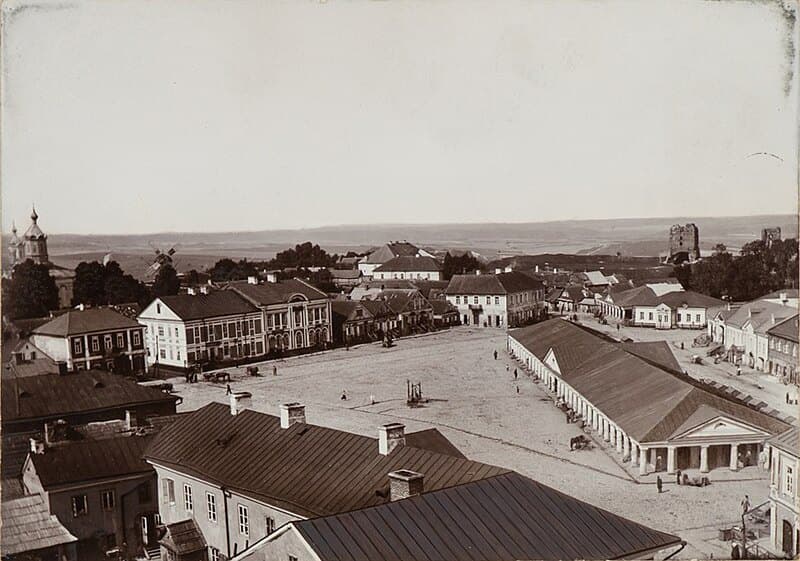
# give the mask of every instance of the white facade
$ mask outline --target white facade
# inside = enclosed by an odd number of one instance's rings
[[[394,280],[398,279],[403,280],[430,280],[437,281],[441,280],[441,273],[436,269],[435,271],[393,271],[385,272],[381,271],[372,273],[373,278],[380,280]]]
[[[205,360],[222,360],[264,355],[267,351],[266,339],[263,327],[263,316],[261,311],[255,311],[250,313],[191,320],[185,321],[157,297],[136,319],[145,327],[145,340],[148,366],[156,364],[184,368]]]
[[[778,554],[783,551],[791,556],[797,554],[800,537],[800,508],[798,504],[798,474],[800,470],[800,457],[774,446],[770,446],[771,457],[770,462],[770,543],[772,552]]]
[[[468,325],[494,327],[506,327],[508,322],[508,313],[507,298],[506,294],[486,295],[453,295],[447,294],[446,299],[458,309],[460,318],[463,325]]]

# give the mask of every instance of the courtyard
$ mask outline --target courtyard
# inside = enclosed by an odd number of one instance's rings
[[[702,488],[678,486],[672,478],[664,475],[664,493],[657,494],[654,476],[639,478],[629,472],[616,453],[595,439],[592,449],[570,451],[569,439],[584,432],[569,422],[541,386],[524,373],[506,354],[506,334],[502,330],[461,328],[400,340],[389,350],[375,343],[259,364],[261,377],[246,376],[243,368],[226,370],[232,374],[231,390],[252,392],[252,408],[277,416],[280,403],[295,401],[305,403],[307,422],[377,437],[377,426],[389,422],[403,422],[408,432],[436,427],[470,459],[506,467],[580,499],[655,528],[676,533],[689,543],[679,558],[727,557],[731,545],[717,540],[718,529],[738,523],[740,501],[746,493],[754,506],[766,501],[769,491],[766,472],[752,466],[734,474],[722,469],[710,472],[711,486]],[[180,377],[170,380],[183,400],[179,411],[193,410],[212,401],[227,402],[226,384],[200,382],[189,385]],[[407,382],[420,383],[427,403],[413,409],[406,404]]]

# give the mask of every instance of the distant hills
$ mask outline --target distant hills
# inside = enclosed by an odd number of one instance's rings
[[[797,237],[798,223],[796,215],[788,214],[736,217],[686,217],[565,221],[526,223],[354,225],[290,230],[267,230],[251,232],[185,233],[156,233],[148,235],[96,235],[52,234],[48,240],[50,252],[59,263],[69,264],[85,259],[96,259],[109,252],[116,256],[127,255],[126,261],[147,263],[154,247],[165,249],[177,245],[176,262],[179,268],[200,268],[220,257],[259,259],[268,259],[283,249],[308,240],[318,244],[330,252],[341,253],[351,250],[361,251],[390,240],[405,240],[436,249],[475,250],[490,260],[512,255],[551,253],[576,253],[592,255],[657,256],[666,251],[669,227],[673,224],[692,222],[698,224],[702,248],[709,249],[719,242],[733,249],[760,237],[761,228],[780,226],[784,237]]]

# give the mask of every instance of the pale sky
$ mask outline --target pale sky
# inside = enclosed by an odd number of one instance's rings
[[[798,61],[788,59],[790,33],[799,46],[797,25],[790,29],[778,2],[464,0],[310,1],[220,0],[7,1],[3,2],[2,217],[6,233],[14,219],[24,229],[34,201],[47,233],[123,233],[252,230],[360,223],[516,222],[567,219],[667,216],[712,216],[795,212],[797,192]],[[794,1],[784,0],[785,10],[796,10]]]

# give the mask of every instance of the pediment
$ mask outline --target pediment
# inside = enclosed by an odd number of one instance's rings
[[[544,358],[543,362],[553,370],[558,373],[561,374],[560,368],[557,361],[554,350],[552,347],[547,352]]]
[[[759,428],[721,413],[709,407],[703,406],[707,411],[699,410],[673,434],[671,440],[690,439],[733,439],[738,438],[747,439],[768,437],[769,433]],[[713,415],[706,420],[692,426],[692,418],[707,417]]]

